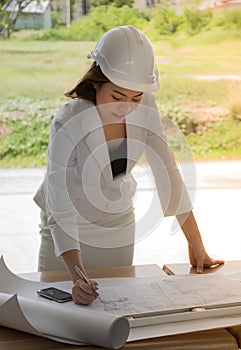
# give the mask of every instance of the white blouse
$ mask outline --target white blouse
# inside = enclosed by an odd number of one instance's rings
[[[79,249],[79,232],[84,231],[90,225],[94,226],[104,215],[124,213],[132,207],[132,203],[136,188],[136,182],[131,171],[143,153],[152,170],[161,206],[164,216],[170,216],[184,213],[192,210],[192,205],[181,175],[172,151],[168,145],[153,94],[145,93],[141,104],[130,114],[126,118],[127,146],[127,162],[126,173],[113,178],[108,149],[101,120],[96,108],[91,102],[79,99],[72,99],[58,111],[51,124],[48,152],[48,164],[44,180],[34,197],[35,202],[47,213],[49,226],[55,243],[55,252],[57,256],[70,249]]]

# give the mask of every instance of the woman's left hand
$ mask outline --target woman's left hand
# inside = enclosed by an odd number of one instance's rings
[[[189,243],[188,247],[190,264],[194,267],[196,267],[196,272],[199,273],[203,273],[203,268],[206,267],[212,267],[212,266],[224,264],[224,261],[219,259],[214,259],[210,258],[203,247],[198,248],[200,249],[193,250]]]

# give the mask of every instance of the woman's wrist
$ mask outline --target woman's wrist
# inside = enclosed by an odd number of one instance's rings
[[[204,247],[201,235],[194,216],[192,211],[190,212],[179,215],[176,216],[182,230],[188,242],[192,249],[200,249],[200,247]]]
[[[61,255],[61,256],[63,260],[74,283],[80,278],[77,272],[76,271],[75,266],[76,266],[82,271],[86,274],[82,261],[80,251],[78,250],[70,250],[65,252]]]

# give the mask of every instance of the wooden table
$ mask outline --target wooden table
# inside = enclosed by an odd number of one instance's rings
[[[231,261],[225,261],[225,263],[221,265],[219,265],[209,268],[204,268],[204,272],[205,274],[218,272],[226,275],[241,272],[241,261],[239,260],[235,260]],[[195,274],[196,272],[196,268],[192,267],[189,263],[168,263],[163,266],[163,271],[169,275],[180,275]]]
[[[144,350],[209,350],[215,349],[222,350],[238,350],[238,346],[236,340],[228,330],[224,329],[218,329],[171,336],[162,337],[126,343],[122,350],[135,350],[139,349]],[[17,331],[4,327],[0,327],[0,349],[4,350],[75,350],[78,348],[72,345],[59,343],[48,339]],[[141,277],[153,275],[157,275],[163,273],[156,265],[141,265],[137,266],[114,267],[88,270],[89,276],[93,278],[108,277],[132,277],[136,276]],[[23,277],[39,281],[50,282],[69,280],[68,274],[64,271],[53,271],[49,272],[24,274]],[[81,346],[79,350],[100,350],[100,347],[92,346]]]

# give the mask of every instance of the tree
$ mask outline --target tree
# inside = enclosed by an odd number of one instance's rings
[[[0,36],[10,38],[10,36],[13,30],[15,24],[22,12],[30,3],[34,1],[35,0],[0,0],[0,7],[1,5],[0,12]]]

